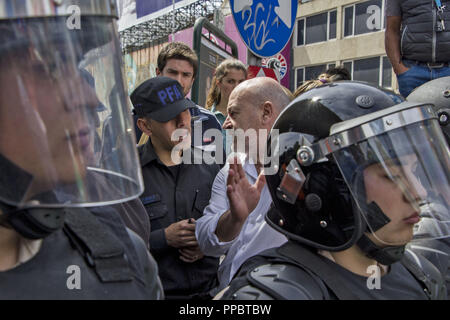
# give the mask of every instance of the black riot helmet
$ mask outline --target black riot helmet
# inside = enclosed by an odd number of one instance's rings
[[[405,103],[396,104],[401,97],[364,83],[346,81],[326,85],[313,89],[297,97],[280,115],[273,126],[268,143],[270,156],[265,166],[266,179],[274,204],[267,214],[266,219],[271,226],[294,240],[315,248],[331,251],[343,251],[356,243],[369,255],[385,265],[401,258],[404,246],[389,238],[378,239],[374,233],[396,219],[374,191],[372,181],[383,173],[400,191],[392,194],[408,200],[407,205],[401,208],[399,215],[407,215],[408,223],[414,221],[416,210],[410,203],[415,205],[425,199],[419,199],[407,178],[412,174],[406,175],[399,172],[411,165],[401,157],[420,154],[408,138],[413,135],[422,137],[423,142],[422,151],[427,153],[427,158],[415,163],[422,179],[438,176],[448,164],[448,153],[445,158],[445,150],[433,150],[432,140],[439,139],[439,133],[435,134],[437,124],[436,117],[431,107]],[[448,191],[448,172],[443,172],[444,177],[436,188],[443,187],[441,194],[444,198]],[[444,161],[427,171],[427,160],[439,161],[439,157],[444,155]],[[423,181],[431,190],[431,181]],[[430,135],[422,136],[425,127]],[[372,235],[370,239],[365,234]]]
[[[142,193],[143,187],[132,124],[123,81],[120,43],[117,35],[116,24],[117,17],[115,2],[108,0],[70,0],[0,1],[0,172],[0,224],[13,228],[23,236],[32,239],[43,238],[63,225],[65,208],[92,207],[124,202],[137,197]],[[113,154],[102,154],[104,141],[116,141]],[[102,130],[102,123],[111,116],[110,130]],[[107,102],[113,87],[117,86],[113,104]]]
[[[450,77],[442,77],[425,83],[414,90],[410,94],[406,99],[408,101],[417,102],[430,103],[434,105],[434,109],[438,116],[441,127],[446,139],[447,143],[450,144]]]

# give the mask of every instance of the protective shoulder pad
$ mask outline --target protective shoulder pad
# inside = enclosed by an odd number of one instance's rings
[[[425,293],[428,295],[431,300],[446,300],[447,298],[446,285],[443,277],[441,273],[430,261],[420,254],[409,249],[408,248],[405,252],[404,258],[402,259],[402,263],[413,275],[423,285]]]
[[[133,277],[128,260],[125,253],[124,245],[120,239],[114,234],[91,212],[84,208],[72,208],[66,210],[65,224],[63,230],[73,245],[85,259],[88,265],[94,268],[97,274],[102,282],[111,282],[132,281]]]
[[[251,285],[247,285],[243,287],[242,287],[235,292],[227,298],[225,299],[242,300],[273,300],[274,298],[266,293],[260,289]]]
[[[269,299],[269,295],[272,299],[305,300],[322,300],[327,298],[324,294],[326,289],[321,281],[317,279],[312,275],[297,266],[290,264],[266,264],[255,268],[247,273],[247,278],[252,287],[261,291],[259,298],[255,296],[259,292],[246,287],[241,288],[235,295],[239,296],[247,295],[247,299],[252,299],[252,297],[259,299]]]

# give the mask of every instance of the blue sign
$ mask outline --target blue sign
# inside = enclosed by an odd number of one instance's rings
[[[298,0],[230,0],[230,4],[236,26],[240,34],[248,49],[256,55],[264,58],[273,56],[281,52],[289,41],[292,34],[295,23],[298,5]]]

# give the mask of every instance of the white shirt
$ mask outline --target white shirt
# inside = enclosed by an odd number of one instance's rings
[[[250,214],[242,227],[240,234],[233,240],[228,242],[220,242],[215,233],[218,221],[222,214],[229,210],[229,203],[226,191],[226,184],[229,168],[228,162],[218,173],[213,183],[210,201],[208,206],[204,210],[204,214],[196,223],[196,237],[202,252],[206,255],[217,257],[226,254],[225,258],[220,265],[218,270],[219,290],[225,288],[230,282],[235,274],[243,263],[249,258],[267,249],[280,246],[286,242],[287,238],[282,234],[276,231],[265,222],[264,216],[269,209],[272,202],[270,193],[266,184],[263,188],[260,199],[256,208]],[[248,180],[252,185],[256,182],[258,174],[254,165],[250,164],[246,161],[243,167]]]

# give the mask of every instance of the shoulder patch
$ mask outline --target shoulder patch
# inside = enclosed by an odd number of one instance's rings
[[[160,195],[156,193],[156,194],[149,195],[141,198],[143,205],[146,205],[161,201],[161,199]]]

